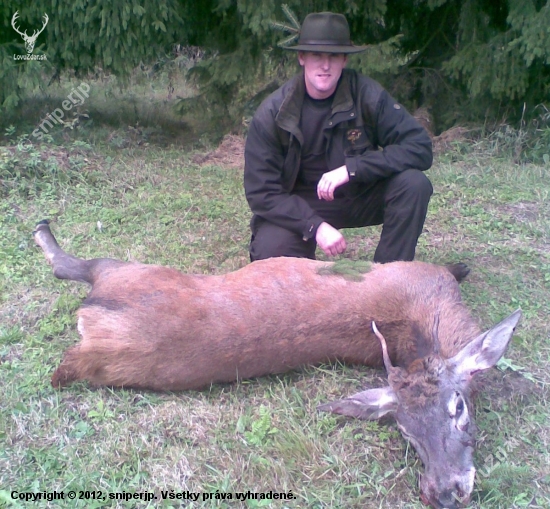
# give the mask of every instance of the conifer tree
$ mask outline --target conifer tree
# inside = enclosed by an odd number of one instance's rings
[[[141,0],[39,0],[33,1],[5,0],[0,5],[0,62],[0,108],[15,107],[25,84],[43,85],[44,75],[69,69],[82,74],[96,66],[119,75],[127,73],[141,62],[150,63],[169,52],[174,44],[201,46],[210,50],[211,57],[200,62],[192,72],[202,85],[202,99],[221,115],[237,123],[262,92],[269,91],[296,70],[294,58],[277,45],[297,33],[274,30],[284,25],[295,27],[310,12],[329,10],[345,14],[349,21],[354,44],[369,44],[368,51],[352,57],[351,65],[379,80],[411,108],[424,103],[434,108],[443,128],[468,114],[502,114],[502,105],[517,113],[549,100],[550,92],[550,0],[331,0],[261,0],[160,0],[154,3]],[[23,41],[9,24],[14,11],[19,11],[21,28],[31,31],[40,25],[44,12],[50,16],[47,29],[39,36],[35,52],[44,52],[49,59],[45,63],[13,61],[13,53],[24,53]]]

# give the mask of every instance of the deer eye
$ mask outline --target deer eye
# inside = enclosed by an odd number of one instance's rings
[[[461,415],[463,413],[464,409],[464,401],[461,396],[457,401],[456,408],[456,415],[457,417]]]
[[[461,394],[457,391],[455,391],[449,400],[447,408],[448,408],[449,416],[452,418],[460,419],[466,408],[464,400]]]
[[[465,400],[459,392],[455,392],[454,397],[452,401],[449,405],[449,411],[453,405],[454,407],[454,412],[451,412],[451,417],[454,419],[456,427],[461,431],[466,432],[468,431],[469,424],[470,418],[469,420],[468,409]]]

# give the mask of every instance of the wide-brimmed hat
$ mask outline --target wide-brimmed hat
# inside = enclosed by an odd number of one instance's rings
[[[324,53],[357,53],[365,50],[368,46],[356,46],[351,43],[349,26],[347,20],[344,15],[330,12],[322,12],[307,15],[302,25],[297,45],[293,46],[285,47],[285,49],[297,51],[304,51]]]

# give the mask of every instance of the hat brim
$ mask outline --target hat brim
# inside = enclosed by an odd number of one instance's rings
[[[366,50],[369,46],[352,46],[344,45],[340,46],[336,45],[310,45],[312,44],[304,45],[299,44],[294,46],[284,47],[284,49],[294,51],[299,51],[321,53],[344,54],[348,54],[361,52]]]

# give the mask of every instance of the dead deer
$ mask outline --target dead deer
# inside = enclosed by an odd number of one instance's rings
[[[259,376],[337,360],[356,365],[386,366],[389,380],[388,387],[366,390],[343,400],[321,405],[320,410],[366,419],[376,419],[392,413],[404,437],[411,441],[426,468],[420,484],[422,500],[436,508],[454,508],[468,502],[474,483],[473,449],[476,440],[468,387],[474,374],[494,366],[505,351],[522,312],[518,310],[483,334],[461,300],[458,283],[468,272],[463,263],[446,267],[419,262],[397,262],[381,265],[376,264],[356,282],[331,272],[333,263],[293,258],[276,258],[254,262],[233,273],[218,276],[188,275],[167,267],[124,262],[106,258],[83,260],[63,252],[45,220],[36,225],[35,242],[41,247],[57,278],[88,282],[93,288],[78,312],[77,325],[82,341],[67,351],[51,382],[56,388],[84,378],[92,384],[158,390],[200,389],[216,383]]]

